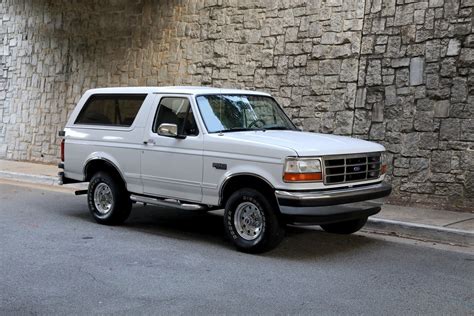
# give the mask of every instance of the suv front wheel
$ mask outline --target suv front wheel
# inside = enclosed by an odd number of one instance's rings
[[[249,253],[261,253],[272,249],[280,243],[284,235],[284,228],[278,216],[276,206],[260,192],[254,189],[249,188],[245,188],[237,191],[232,194],[225,205],[224,220],[224,224],[226,233],[238,250]]]
[[[92,178],[89,184],[88,191],[88,206],[93,217],[98,223],[108,225],[121,224],[127,219],[130,214],[132,205],[129,195],[122,181],[118,181],[108,173],[104,172],[97,172]]]

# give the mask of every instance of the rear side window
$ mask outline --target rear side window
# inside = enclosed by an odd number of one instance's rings
[[[119,126],[128,127],[132,125],[141,106],[147,94],[134,94],[132,95],[93,95],[89,98],[76,119],[75,124],[89,124],[96,125]]]

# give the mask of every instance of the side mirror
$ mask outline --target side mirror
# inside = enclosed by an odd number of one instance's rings
[[[158,129],[158,134],[162,136],[175,137],[179,136],[178,135],[177,130],[177,124],[161,123]]]
[[[162,123],[158,128],[158,134],[162,136],[172,137],[176,138],[180,138],[181,139],[186,137],[178,134],[178,128],[176,124],[164,123]]]

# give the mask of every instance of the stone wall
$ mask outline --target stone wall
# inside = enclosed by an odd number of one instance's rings
[[[474,186],[474,40],[472,21],[474,1],[437,0],[423,1],[408,1],[396,5],[390,1],[372,1],[366,3],[359,76],[359,86],[365,96],[365,102],[356,107],[354,133],[383,143],[394,156],[392,180],[399,200],[408,202],[426,201],[468,206],[473,204]],[[370,128],[366,118],[371,115]]]
[[[0,158],[47,162],[56,161],[59,141],[56,136],[83,91],[92,87],[151,85],[208,85],[265,90],[275,95],[295,122],[306,130],[355,136],[380,142],[389,150],[393,164],[389,177],[395,187],[393,200],[404,203],[423,202],[470,210],[474,202],[474,40],[472,19],[474,4],[473,0],[365,0],[289,0],[125,1],[61,1],[3,0],[0,6]]]

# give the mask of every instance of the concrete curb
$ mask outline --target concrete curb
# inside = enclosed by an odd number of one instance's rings
[[[22,173],[7,171],[0,171],[0,178],[11,180],[26,182],[41,184],[54,185],[59,185],[58,182],[58,177],[49,176],[43,175],[37,175]]]
[[[389,234],[394,234],[401,237],[406,237],[437,242],[441,243],[468,246],[474,246],[474,232],[470,231],[456,229],[445,227],[436,226],[391,220],[376,218],[369,218],[369,219],[363,230],[370,232]]]

